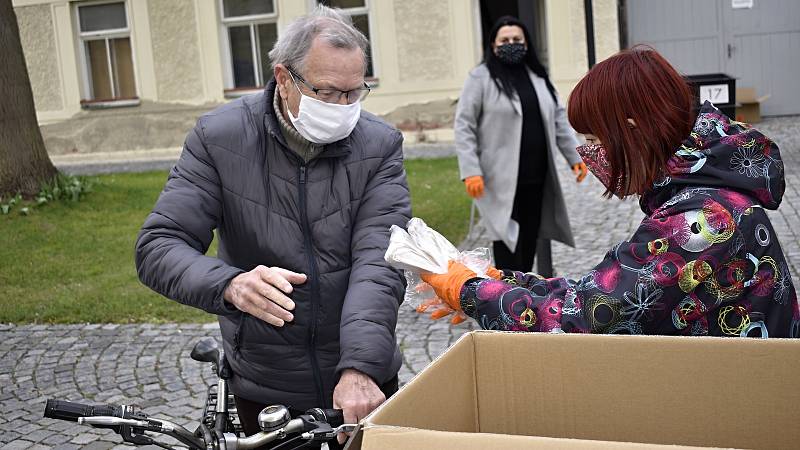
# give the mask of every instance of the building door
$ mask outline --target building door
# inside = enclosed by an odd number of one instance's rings
[[[800,17],[800,3],[796,0],[712,0],[705,1],[683,0],[627,0],[626,5],[626,16],[628,31],[628,44],[645,43],[651,45],[664,55],[678,70],[687,75],[722,72],[737,78],[737,87],[754,87],[759,95],[771,95],[761,106],[762,115],[800,114]]]

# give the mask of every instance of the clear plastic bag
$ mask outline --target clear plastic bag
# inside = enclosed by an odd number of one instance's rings
[[[455,312],[452,308],[436,296],[432,288],[420,279],[420,273],[426,272],[443,274],[447,272],[449,260],[456,260],[475,272],[480,277],[484,277],[491,264],[491,256],[488,248],[478,248],[474,250],[459,252],[457,248],[439,233],[427,226],[422,219],[412,218],[409,222],[406,230],[396,226],[392,226],[389,246],[384,259],[393,267],[404,270],[407,283],[405,301],[421,313],[428,311],[435,320]],[[459,311],[451,319],[451,323],[457,324],[466,320],[466,316]]]

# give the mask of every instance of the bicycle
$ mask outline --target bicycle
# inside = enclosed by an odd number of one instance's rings
[[[43,417],[75,422],[92,427],[110,429],[121,436],[123,441],[136,445],[153,445],[167,449],[175,448],[155,440],[146,433],[155,433],[171,436],[191,450],[243,450],[256,448],[283,439],[287,439],[272,450],[285,450],[301,448],[313,442],[327,442],[335,439],[338,434],[353,432],[356,424],[343,424],[342,410],[313,408],[292,419],[288,409],[281,405],[272,405],[265,408],[258,414],[258,421],[261,431],[248,437],[243,436],[232,394],[228,390],[227,381],[230,377],[230,371],[224,360],[224,353],[215,338],[208,337],[198,340],[189,355],[196,361],[211,363],[218,380],[216,384],[209,385],[203,415],[195,432],[169,420],[152,418],[130,405],[90,405],[55,399],[47,399]],[[300,442],[296,447],[289,446]]]

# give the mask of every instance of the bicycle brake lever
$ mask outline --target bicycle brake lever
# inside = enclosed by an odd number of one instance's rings
[[[301,435],[301,439],[318,441],[320,440],[325,441],[334,438],[340,433],[349,433],[355,430],[357,426],[356,424],[343,424],[333,429],[326,427],[306,432]]]
[[[119,426],[126,425],[135,427],[144,428],[148,426],[148,422],[139,420],[122,418],[111,416],[92,416],[88,417],[79,417],[76,421],[80,424],[107,426]]]
[[[359,425],[355,424],[343,424],[334,429],[334,433],[350,433],[354,431],[357,427]]]

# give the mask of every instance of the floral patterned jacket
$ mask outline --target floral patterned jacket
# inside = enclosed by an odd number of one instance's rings
[[[471,279],[461,289],[461,308],[485,329],[518,331],[781,337],[800,337],[800,313],[797,296],[783,252],[764,208],[777,209],[785,188],[784,171],[778,148],[772,141],[748,125],[730,120],[707,102],[701,109],[692,132],[668,162],[668,174],[639,200],[646,217],[630,240],[616,244],[595,268],[578,280],[559,278],[544,279],[533,274],[505,271],[503,280]]]

